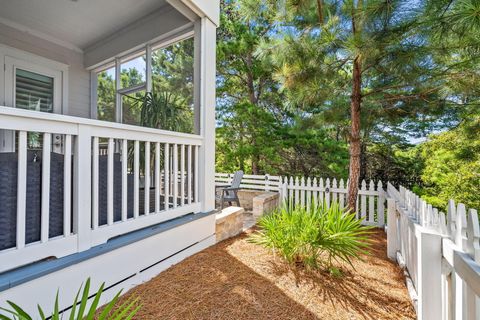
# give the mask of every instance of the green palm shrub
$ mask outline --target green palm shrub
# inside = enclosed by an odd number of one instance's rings
[[[87,279],[80,298],[80,294],[82,287],[79,289],[73,302],[69,320],[128,320],[133,318],[140,308],[137,297],[128,299],[117,307],[118,301],[121,291],[117,293],[114,297],[105,307],[100,314],[96,313],[104,287],[104,282],[100,287],[96,293],[89,308],[87,309],[90,287],[90,279]],[[38,315],[30,315],[14,302],[6,301],[12,309],[0,308],[5,314],[0,314],[0,320],[29,320],[36,319],[47,320],[45,319],[58,320],[63,319],[63,312],[59,311],[58,291],[53,310],[50,316],[46,316],[42,308],[38,304]]]
[[[324,268],[334,272],[333,264],[336,261],[342,261],[352,265],[352,259],[358,259],[362,253],[368,253],[369,243],[369,236],[372,227],[363,226],[354,213],[341,209],[338,203],[332,203],[330,207],[312,204],[309,209],[299,206],[294,207],[285,205],[268,215],[262,216],[258,223],[259,230],[250,236],[250,241],[273,250],[277,254],[281,255],[288,263],[293,264],[299,263],[311,269]]]

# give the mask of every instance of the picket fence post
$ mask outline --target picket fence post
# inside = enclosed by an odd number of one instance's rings
[[[418,303],[417,318],[420,320],[435,320],[442,319],[442,286],[441,282],[442,276],[442,236],[435,232],[430,232],[422,228],[416,231],[418,244],[417,260],[418,272],[417,287]]]
[[[396,254],[399,249],[398,236],[398,228],[397,226],[398,222],[396,210],[396,203],[395,199],[389,198],[387,200],[387,225],[388,223],[387,230],[387,254],[390,260],[396,261]]]

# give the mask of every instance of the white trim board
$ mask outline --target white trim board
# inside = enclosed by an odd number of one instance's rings
[[[128,290],[152,278],[170,266],[199,251],[215,243],[215,215],[211,214],[207,216],[123,247],[52,273],[17,286],[0,293],[0,307],[5,307],[5,300],[11,300],[23,307],[28,312],[36,313],[37,303],[47,310],[53,306],[57,289],[60,293],[60,309],[69,308],[80,285],[90,276],[92,291],[96,290],[103,281],[107,287],[113,287],[106,291],[100,304],[113,297],[119,289]]]

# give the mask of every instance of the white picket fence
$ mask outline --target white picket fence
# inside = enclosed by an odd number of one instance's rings
[[[469,319],[480,319],[480,228],[477,211],[473,209],[467,210],[464,204],[456,205],[454,201],[450,199],[447,215],[434,208],[412,192],[402,187],[398,190],[388,183],[387,238],[388,255],[391,259],[397,261],[405,270],[408,277],[407,283],[416,307],[418,319]]]
[[[347,200],[347,184],[344,180],[316,178],[294,177],[284,177],[268,175],[244,175],[241,185],[242,189],[258,190],[275,192],[279,192],[281,200],[285,202],[308,207],[313,203],[324,203],[327,207],[333,202],[338,202],[341,207],[345,207]],[[365,224],[381,227],[385,226],[385,205],[386,199],[382,181],[375,183],[371,180],[367,187],[366,181],[362,181],[359,191],[357,203],[357,213],[359,218],[363,219]],[[230,184],[233,174],[221,173],[216,173],[216,185]]]

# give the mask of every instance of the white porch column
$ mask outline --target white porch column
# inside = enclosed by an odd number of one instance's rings
[[[195,30],[197,35],[195,43],[197,48],[196,53],[200,54],[196,60],[197,64],[198,76],[196,77],[198,94],[196,96],[198,99],[198,108],[196,113],[199,117],[200,134],[203,138],[203,144],[200,149],[199,158],[199,198],[202,203],[202,211],[206,212],[214,209],[215,205],[215,103],[216,99],[215,95],[216,77],[216,25],[204,16],[196,24]]]

